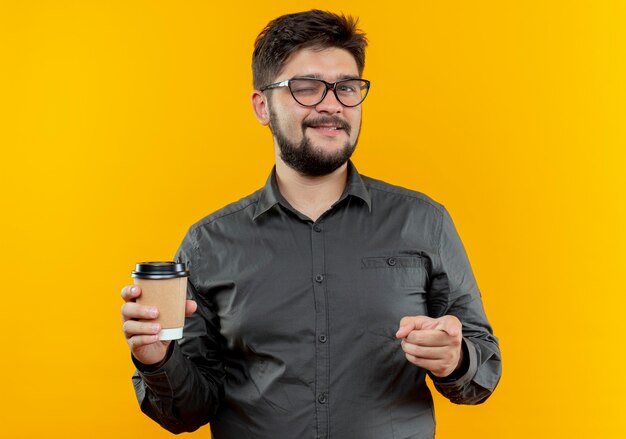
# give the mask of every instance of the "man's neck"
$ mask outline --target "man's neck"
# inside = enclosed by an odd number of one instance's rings
[[[286,199],[293,208],[315,221],[335,203],[341,196],[347,184],[348,168],[346,163],[330,174],[317,177],[305,176],[299,173],[288,166],[279,158],[276,159],[276,174],[278,187],[282,196]]]

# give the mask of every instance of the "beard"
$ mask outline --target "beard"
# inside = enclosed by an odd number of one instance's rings
[[[326,153],[320,148],[315,147],[305,133],[306,128],[320,124],[329,123],[336,124],[350,136],[351,126],[343,120],[335,116],[322,116],[302,122],[302,140],[297,144],[289,140],[280,129],[276,114],[271,107],[269,111],[271,129],[280,151],[281,159],[290,167],[304,176],[322,176],[330,174],[346,163],[352,155],[358,142],[358,135],[353,144],[348,139],[339,150],[333,153]]]

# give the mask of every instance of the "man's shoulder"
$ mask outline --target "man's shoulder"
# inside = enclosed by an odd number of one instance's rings
[[[391,184],[384,181],[361,175],[361,177],[366,187],[369,191],[372,197],[394,198],[408,203],[413,204],[417,207],[432,209],[440,214],[445,213],[445,207],[441,204],[422,192]]]
[[[243,218],[252,217],[253,212],[263,190],[263,188],[261,188],[251,194],[231,203],[204,217],[195,223],[189,228],[192,230],[208,226],[225,221],[239,221]]]

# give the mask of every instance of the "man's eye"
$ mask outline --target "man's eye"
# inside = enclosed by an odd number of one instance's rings
[[[343,84],[338,87],[338,91],[341,93],[351,94],[352,93],[356,93],[357,90],[355,86],[348,84]]]
[[[306,88],[304,87],[299,87],[297,88],[292,88],[292,92],[296,94],[314,94],[318,92],[319,91],[315,88],[311,87]]]

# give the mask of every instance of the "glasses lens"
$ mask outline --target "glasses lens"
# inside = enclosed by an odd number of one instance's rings
[[[363,80],[355,79],[353,80],[349,80],[339,81],[336,86],[337,97],[342,104],[349,107],[358,105],[364,100],[368,92],[369,87],[367,82]]]
[[[324,83],[321,81],[309,79],[292,79],[289,83],[289,87],[295,100],[301,104],[307,106],[317,105],[321,100],[326,87]]]

